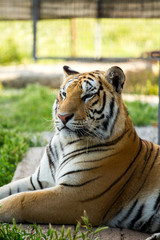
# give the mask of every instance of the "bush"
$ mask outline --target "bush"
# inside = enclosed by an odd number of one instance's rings
[[[0,176],[0,186],[1,186],[10,182],[13,176],[15,170],[18,163],[23,157],[28,148],[28,143],[29,143],[27,139],[19,133],[14,130],[10,131],[12,130],[3,129],[1,126],[0,129],[0,163],[1,167]]]
[[[151,106],[151,105],[147,103],[143,103],[139,101],[136,101],[132,102],[126,102],[127,108],[134,125],[137,126],[144,126],[153,124],[158,122],[158,106]]]

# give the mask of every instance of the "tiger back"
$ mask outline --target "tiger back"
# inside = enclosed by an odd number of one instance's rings
[[[65,79],[53,108],[53,114],[55,129],[55,135],[48,145],[40,164],[35,173],[27,178],[5,186],[0,189],[0,196],[2,199],[0,202],[3,206],[0,210],[0,220],[7,221],[11,221],[13,217],[18,221],[23,221],[59,224],[75,224],[77,220],[83,215],[83,211],[86,210],[90,221],[93,225],[106,224],[113,227],[120,227],[133,229],[145,232],[154,232],[159,230],[160,226],[159,208],[160,192],[159,176],[160,172],[159,167],[160,163],[159,146],[141,139],[138,136],[133,125],[121,96],[122,91],[125,80],[125,76],[121,68],[115,66],[109,69],[105,72],[101,71],[95,71],[84,73],[80,73],[64,66]],[[16,206],[13,200],[17,202]]]

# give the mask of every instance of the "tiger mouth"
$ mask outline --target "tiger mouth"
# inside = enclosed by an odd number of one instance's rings
[[[63,126],[60,130],[60,131],[65,130],[66,130],[68,134],[71,133],[77,135],[79,137],[86,137],[87,136],[88,137],[92,135],[92,137],[95,137],[93,133],[91,134],[89,130],[88,129],[83,127],[83,128],[72,129],[66,126]]]

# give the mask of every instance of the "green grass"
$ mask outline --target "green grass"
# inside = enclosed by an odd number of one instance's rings
[[[147,51],[158,50],[160,46],[159,44],[160,40],[160,32],[156,30],[160,27],[160,19],[101,19],[102,37],[102,57],[139,57],[142,53]],[[32,38],[33,40],[32,30],[33,26],[31,21],[0,21],[0,35],[1,39],[0,44],[0,64],[9,64],[32,63]],[[38,56],[51,56],[70,57],[72,53],[71,21],[68,19],[59,19],[57,20],[47,20],[39,21],[37,27],[37,52]],[[75,55],[79,57],[94,57],[95,52],[94,45],[96,19],[75,19]]]
[[[77,239],[84,240],[97,240],[100,238],[96,236],[99,232],[104,230],[108,228],[107,227],[103,227],[97,228],[95,231],[93,228],[89,223],[88,218],[85,212],[84,213],[84,217],[82,217],[83,225],[79,222],[77,224],[74,230],[70,230],[72,229],[70,227],[66,228],[65,226],[62,226],[60,230],[57,230],[52,227],[50,223],[47,233],[44,232],[40,226],[35,224],[33,225],[29,225],[28,228],[22,230],[22,225],[18,226],[15,222],[15,220],[13,220],[13,227],[8,224],[0,224],[0,240],[23,240],[21,239],[30,240],[43,240],[41,239],[48,240],[79,240]]]
[[[52,111],[52,106],[54,101],[56,97],[56,92],[46,87],[38,85],[31,85],[24,89],[15,92],[14,90],[3,90],[0,96],[0,124],[3,128],[10,129],[14,129],[21,132],[39,132],[53,130]]]
[[[29,86],[25,89],[19,90],[1,90],[0,93],[0,163],[1,167],[0,176],[0,186],[4,185],[11,181],[18,162],[21,161],[25,153],[29,147],[36,146],[41,144],[41,143],[38,137],[36,143],[33,139],[33,135],[36,135],[37,132],[48,131],[53,131],[52,110],[52,106],[56,96],[55,89],[54,91],[46,87],[44,87],[37,85]]]
[[[26,137],[14,130],[10,131],[11,130],[3,129],[0,125],[0,164],[1,168],[0,173],[0,186],[2,186],[6,184],[11,181],[17,165],[19,161],[21,161],[30,144],[30,141]]]
[[[151,105],[147,103],[143,103],[139,101],[136,101],[132,102],[126,102],[127,108],[130,116],[132,120],[134,125],[137,126],[145,126],[154,124],[158,122],[158,106],[151,106]]]

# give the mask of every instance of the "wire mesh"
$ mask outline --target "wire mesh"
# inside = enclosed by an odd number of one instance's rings
[[[91,0],[93,1],[87,0],[37,0],[38,19],[46,19],[69,18],[94,18],[98,17],[103,18],[156,18],[160,17],[160,0],[129,0],[131,1],[125,0],[120,1],[118,0]],[[27,20],[32,19],[33,5],[33,0],[24,0],[26,1],[18,0],[0,0],[0,20]]]

